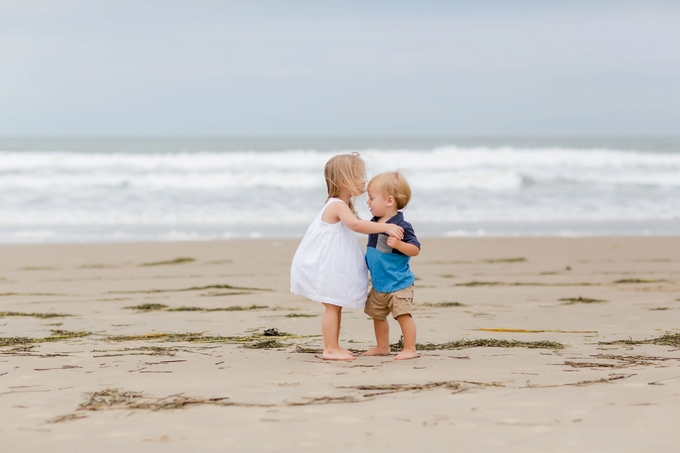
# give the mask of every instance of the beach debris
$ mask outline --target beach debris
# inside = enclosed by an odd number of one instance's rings
[[[147,303],[134,306],[124,307],[126,309],[133,309],[140,312],[157,311],[182,312],[205,312],[228,311],[239,311],[263,309],[269,308],[268,306],[258,305],[253,304],[253,305],[247,307],[237,306],[215,308],[193,307],[186,307],[184,306],[175,308],[171,308],[165,304],[153,303]]]
[[[599,283],[584,282],[570,283],[572,282],[558,283],[549,283],[527,282],[511,282],[489,281],[473,281],[469,282],[463,283],[458,283],[453,286],[465,286],[469,287],[484,286],[599,286]]]
[[[138,266],[146,267],[153,266],[172,265],[192,262],[197,261],[193,258],[189,257],[179,257],[172,260],[153,262],[143,263]]]
[[[295,348],[295,352],[297,353],[316,354],[321,354],[324,350],[320,348],[310,348],[302,346],[298,344]]]
[[[282,348],[290,345],[281,341],[286,340],[316,337],[319,335],[300,336],[280,331],[276,328],[265,329],[262,333],[255,333],[245,336],[232,336],[204,335],[204,332],[186,333],[155,333],[132,335],[122,335],[105,337],[105,340],[116,342],[141,341],[176,342],[238,344],[251,349],[261,349]]]
[[[290,334],[279,331],[279,329],[274,327],[275,328],[269,328],[264,330],[263,333],[264,336],[289,336]]]
[[[522,257],[509,257],[511,258],[506,258],[490,259],[482,260],[482,262],[487,263],[509,263],[526,262],[527,260],[526,258]]]
[[[610,364],[606,363],[588,362],[583,362],[565,361],[564,364],[576,368],[621,368],[629,365],[622,364]]]
[[[12,312],[0,311],[0,317],[34,317],[42,319],[45,319],[59,317],[70,317],[74,315],[59,313],[32,313]]]
[[[344,403],[354,403],[368,401],[351,396],[328,396],[307,398],[303,401],[288,401],[277,404],[247,403],[228,401],[228,397],[209,398],[185,396],[181,393],[160,398],[147,395],[141,392],[128,391],[112,388],[86,394],[88,399],[77,407],[77,411],[127,410],[145,410],[154,411],[182,409],[191,405],[206,405],[252,407],[288,407]]]
[[[129,355],[162,356],[168,356],[172,357],[176,356],[178,352],[196,353],[206,355],[212,355],[201,351],[212,349],[218,346],[198,347],[194,347],[188,348],[176,346],[160,347],[162,346],[143,346],[135,348],[125,348],[109,350],[101,350],[97,349],[90,351],[93,353],[107,353],[102,355],[95,355],[92,357],[115,357]]]
[[[608,364],[589,362],[581,362],[565,361],[565,364],[576,368],[587,367],[599,367],[622,368],[634,366],[654,366],[661,362],[671,360],[680,360],[680,357],[658,357],[639,355],[627,355],[605,354],[596,354],[591,356],[592,357],[601,360],[614,360],[620,363],[612,364]]]
[[[43,358],[62,357],[69,357],[71,354],[61,353],[56,353],[40,354],[34,351],[35,345],[32,344],[28,345],[24,345],[16,346],[8,350],[4,350],[0,351],[0,356],[20,356],[39,357]]]
[[[171,308],[166,311],[202,311],[206,312],[227,311],[242,311],[253,310],[266,309],[270,307],[262,305],[256,305],[255,304],[245,307],[239,306],[235,306],[215,308],[191,307],[185,307]]]
[[[64,415],[58,416],[47,421],[47,423],[53,424],[55,423],[59,423],[67,421],[71,421],[80,419],[87,418],[87,416],[83,414],[68,414]]]
[[[482,347],[515,348],[546,349],[565,349],[564,345],[560,343],[551,341],[541,341],[527,342],[515,340],[481,339],[470,340],[464,339],[460,340],[437,344],[432,343],[416,344],[416,350],[453,350],[469,348]],[[403,336],[398,342],[389,345],[393,351],[399,351],[403,349]]]
[[[547,385],[527,385],[528,388],[550,388],[566,386],[573,386],[582,387],[584,386],[602,383],[611,383],[611,382],[629,378],[637,374],[612,374],[607,378],[603,378],[595,380],[586,380],[580,381],[573,383],[555,384]]]
[[[609,302],[608,300],[588,298],[585,298],[581,296],[577,296],[579,297],[561,298],[557,300],[565,303],[562,305],[573,305],[579,303],[583,304],[600,303],[605,303]]]
[[[598,359],[616,360],[625,363],[631,366],[641,365],[644,366],[655,365],[655,362],[665,361],[672,360],[680,360],[680,358],[672,357],[656,357],[640,355],[628,355],[606,354],[597,354],[591,356]]]
[[[337,387],[344,389],[353,389],[361,391],[366,391],[371,392],[363,394],[363,397],[371,397],[400,392],[417,391],[441,388],[460,391],[461,389],[461,383],[456,381],[443,381],[439,382],[429,382],[425,384],[396,384],[374,385],[344,386]]]
[[[109,294],[146,294],[170,292],[176,292],[199,291],[211,289],[226,289],[244,291],[274,291],[271,289],[263,288],[241,287],[225,284],[216,284],[214,285],[210,285],[195,287],[172,289],[151,289],[147,290],[125,291],[110,291]]]
[[[436,308],[462,307],[465,307],[466,305],[459,302],[458,302],[452,301],[454,302],[446,302],[432,303],[424,302],[426,303],[417,304],[418,306],[422,306]]]
[[[482,331],[497,332],[506,332],[529,333],[541,333],[545,332],[562,333],[597,333],[597,331],[583,330],[572,330],[550,329],[546,329],[534,330],[526,329],[504,328],[477,328],[476,330]]]
[[[265,340],[257,341],[250,343],[244,344],[243,347],[249,349],[273,349],[284,348],[291,345],[288,343],[283,343],[277,339],[269,339]]]
[[[604,345],[636,345],[649,344],[665,346],[670,346],[676,348],[680,348],[680,333],[667,332],[659,337],[645,340],[633,340],[630,338],[623,340],[617,340],[610,342],[600,342],[597,344]]]
[[[83,331],[75,332],[63,330],[51,330],[51,336],[39,338],[25,337],[0,337],[0,347],[6,346],[25,345],[36,343],[40,343],[61,341],[76,338],[82,338],[91,335],[91,332],[85,332]]]
[[[181,409],[187,406],[200,404],[223,405],[230,405],[224,402],[227,398],[211,398],[211,399],[192,397],[187,397],[180,393],[161,398],[152,397],[139,392],[108,388],[102,391],[93,392],[88,394],[88,400],[82,403],[78,406],[77,410],[98,411],[102,410],[121,409],[135,410],[142,409],[151,411]]]
[[[614,281],[614,283],[619,284],[625,284],[646,283],[650,283],[667,282],[667,280],[663,279],[649,279],[629,278],[625,278],[627,279],[622,279]]]
[[[141,312],[156,311],[163,310],[167,308],[168,308],[168,306],[164,304],[156,303],[147,303],[143,304],[140,304],[140,305],[124,307],[126,309],[133,309]]]
[[[19,296],[67,296],[67,294],[55,293],[22,293],[12,292],[8,292],[6,293],[0,293],[0,297]]]
[[[314,314],[310,314],[294,313],[290,313],[286,315],[285,316],[285,317],[290,318],[303,318],[312,317],[316,317],[319,315]]]

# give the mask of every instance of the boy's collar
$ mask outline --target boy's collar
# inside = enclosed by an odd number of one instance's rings
[[[385,223],[390,223],[397,224],[403,220],[403,213],[399,210],[395,215],[386,221]],[[380,218],[376,217],[373,217],[372,221],[376,221]]]

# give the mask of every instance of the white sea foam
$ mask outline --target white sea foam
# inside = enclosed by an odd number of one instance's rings
[[[325,186],[322,174],[326,161],[337,152],[294,149],[286,151],[87,152],[59,151],[0,151],[0,242],[53,242],[79,240],[188,240],[235,237],[301,235],[325,199]],[[422,149],[348,149],[342,152],[359,151],[367,163],[369,176],[386,170],[403,169],[415,193],[406,217],[431,235],[479,235],[501,231],[508,234],[567,234],[598,230],[592,223],[609,224],[607,231],[630,231],[641,235],[645,230],[680,233],[680,152],[635,151],[597,148],[445,147]],[[361,216],[369,217],[364,201],[357,202]]]

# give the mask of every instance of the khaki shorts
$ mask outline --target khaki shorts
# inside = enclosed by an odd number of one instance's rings
[[[414,285],[394,292],[388,293],[377,292],[372,287],[368,294],[364,312],[372,318],[376,320],[385,320],[388,314],[392,313],[393,319],[406,314],[410,315],[414,292]]]

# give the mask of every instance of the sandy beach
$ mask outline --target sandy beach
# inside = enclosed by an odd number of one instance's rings
[[[338,452],[400,451],[601,452],[679,451],[678,414],[680,407],[680,237],[641,237],[633,238],[547,238],[423,239],[423,252],[411,262],[417,278],[414,312],[421,358],[399,362],[390,357],[359,357],[350,363],[319,360],[321,305],[289,293],[289,265],[299,240],[246,240],[170,243],[0,246],[0,450],[7,452],[141,451]],[[372,323],[361,311],[345,311],[340,344],[359,353],[373,345]],[[391,320],[391,341],[399,341],[399,326]]]

